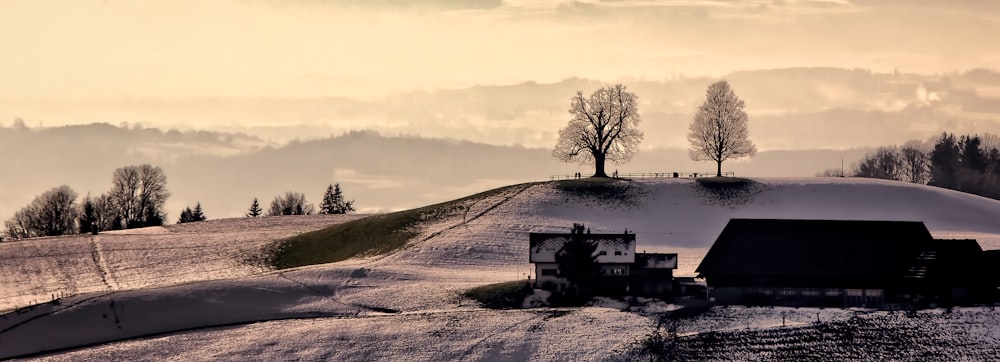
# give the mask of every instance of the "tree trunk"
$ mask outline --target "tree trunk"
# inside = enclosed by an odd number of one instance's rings
[[[717,177],[721,177],[722,176],[721,171],[721,165],[722,161],[717,161]]]
[[[604,154],[594,154],[595,162],[595,173],[592,177],[607,177],[605,170],[605,163],[606,159]]]

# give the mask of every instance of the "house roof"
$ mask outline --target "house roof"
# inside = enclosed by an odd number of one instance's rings
[[[584,239],[597,243],[597,262],[606,264],[613,263],[635,263],[636,234],[583,234]],[[529,233],[529,263],[554,263],[556,254],[570,238],[573,234],[565,233]]]
[[[853,277],[858,278],[897,277],[910,268],[921,251],[934,243],[933,238],[922,222],[891,221],[811,220],[731,219],[696,270],[701,276],[722,275],[751,275],[762,276],[773,275],[807,277]]]

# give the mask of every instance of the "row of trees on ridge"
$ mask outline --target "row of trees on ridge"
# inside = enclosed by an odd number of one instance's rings
[[[95,196],[88,195],[78,204],[78,194],[67,185],[62,185],[42,193],[4,222],[6,232],[0,240],[9,239],[14,240],[47,236],[57,236],[78,233],[88,233],[163,225],[166,219],[165,204],[170,194],[166,187],[166,176],[161,168],[147,164],[121,167],[115,170],[112,176],[112,187],[108,192]],[[307,203],[303,193],[287,192],[276,197],[265,215],[306,215],[316,212],[315,206]],[[354,201],[345,198],[339,184],[331,184],[327,189],[319,209],[320,214],[344,214],[354,212]],[[181,213],[177,223],[187,223],[207,220],[199,201],[194,208],[186,207]],[[251,217],[265,216],[256,198],[246,216]]]
[[[112,186],[109,191],[96,197],[86,196],[80,205],[76,204],[77,193],[68,186],[64,185],[52,189],[35,198],[30,204],[17,211],[13,217],[5,221],[6,237],[13,239],[19,239],[44,236],[55,236],[79,232],[93,232],[162,225],[165,218],[164,203],[170,195],[166,188],[166,177],[159,167],[146,164],[121,167],[115,170],[112,177]]]
[[[823,176],[848,176],[874,178],[903,181],[941,187],[966,192],[1000,200],[1000,136],[990,134],[957,136],[951,133],[943,133],[929,142],[923,142],[916,140],[909,141],[900,146],[888,146],[880,147],[855,163],[848,175],[844,175],[840,170],[827,170],[819,175]]]
[[[297,192],[289,191],[274,198],[266,212],[266,216],[299,215],[310,215],[317,211],[315,206],[307,202],[305,194]],[[329,185],[324,194],[322,202],[318,210],[319,214],[346,214],[356,211],[354,207],[354,200],[347,201],[338,183]],[[254,199],[246,214],[247,217],[258,217],[265,216],[264,210],[261,207],[257,198]]]
[[[645,134],[637,128],[641,120],[638,111],[638,98],[634,93],[628,92],[625,86],[619,84],[598,89],[587,98],[580,91],[571,99],[569,111],[571,118],[567,126],[560,131],[558,140],[552,152],[553,157],[565,162],[576,162],[595,165],[594,177],[608,177],[605,168],[607,162],[622,164],[630,160],[637,151]],[[690,143],[689,155],[694,161],[709,160],[717,163],[717,177],[722,175],[721,164],[729,159],[756,155],[756,147],[749,139],[748,116],[744,110],[744,103],[734,92],[727,81],[722,80],[708,86],[704,103],[698,108],[689,129],[688,139]]]

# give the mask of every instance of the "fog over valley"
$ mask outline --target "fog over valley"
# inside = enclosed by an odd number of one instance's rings
[[[241,217],[256,196],[264,207],[276,196],[286,191],[305,192],[309,203],[318,204],[327,184],[339,183],[361,213],[406,209],[449,200],[496,187],[523,182],[548,180],[550,176],[593,172],[586,166],[562,163],[551,157],[551,149],[492,145],[449,139],[385,136],[372,132],[352,132],[309,141],[295,141],[276,147],[256,137],[243,134],[202,131],[164,131],[151,128],[124,128],[103,124],[35,129],[0,128],[0,152],[14,157],[5,157],[3,169],[18,171],[16,176],[0,178],[0,218],[7,218],[42,192],[63,184],[68,185],[81,196],[104,194],[111,186],[112,171],[125,165],[147,163],[162,167],[167,177],[167,187],[172,195],[167,201],[168,221],[173,223],[182,209],[200,202],[209,218]],[[744,176],[786,175],[791,176],[812,176],[826,168],[840,167],[841,158],[849,162],[862,156],[866,149],[845,150],[779,151],[762,152],[752,160],[734,162],[726,168]],[[711,164],[691,162],[685,149],[658,148],[642,151],[629,164],[616,167],[621,172],[712,172]]]

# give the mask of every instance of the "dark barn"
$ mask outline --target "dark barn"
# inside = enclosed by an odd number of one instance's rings
[[[982,272],[983,253],[976,240],[935,240],[921,222],[882,221],[731,219],[696,270],[707,281],[710,299],[719,304],[895,308],[969,304],[983,299],[989,288],[977,275]]]

